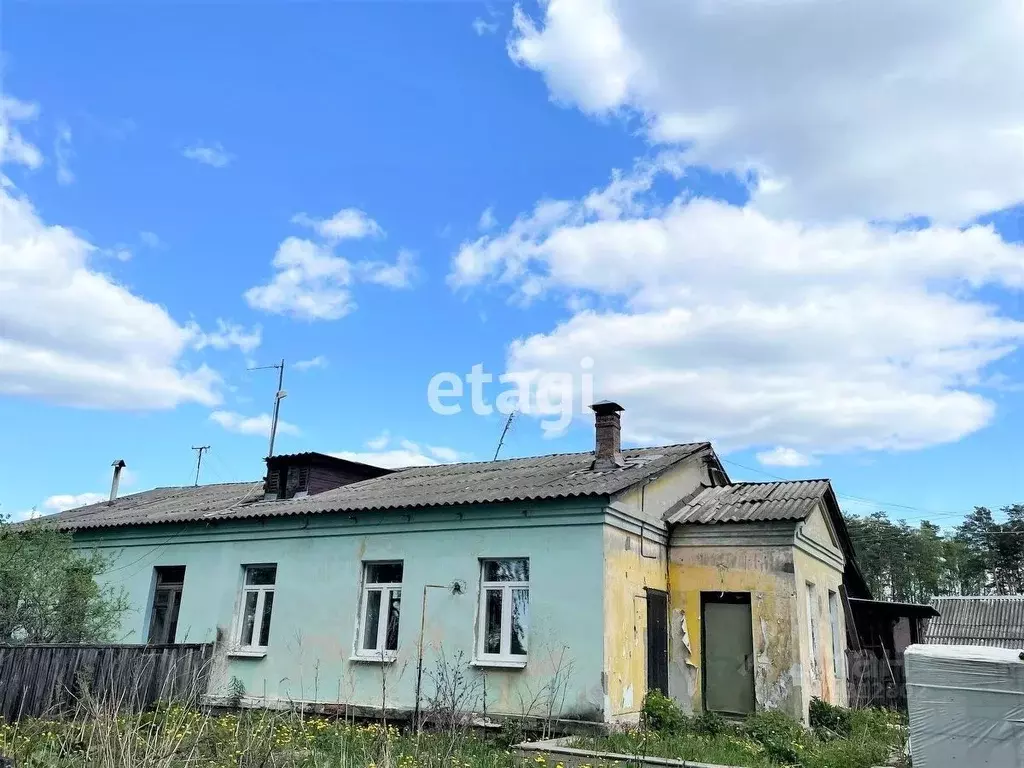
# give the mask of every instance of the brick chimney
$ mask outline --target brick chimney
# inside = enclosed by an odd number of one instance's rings
[[[595,413],[595,458],[591,466],[592,470],[605,470],[624,466],[624,462],[621,452],[621,434],[620,413],[625,409],[620,405],[610,401],[601,401],[590,406]]]

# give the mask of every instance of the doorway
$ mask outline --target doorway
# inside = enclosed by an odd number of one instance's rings
[[[751,600],[748,592],[709,592],[701,594],[702,632],[701,642],[702,654],[702,686],[704,709],[731,715],[745,715],[754,712],[755,700]]]
[[[667,696],[668,692],[668,596],[666,592],[648,588],[646,592],[647,620],[646,640],[647,644],[647,691],[656,690]]]

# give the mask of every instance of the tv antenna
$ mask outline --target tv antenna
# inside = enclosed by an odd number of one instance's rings
[[[209,444],[204,446],[192,446],[192,450],[197,451],[197,462],[194,486],[198,486],[199,482],[202,459],[204,452],[208,452],[210,448]]]
[[[283,358],[279,364],[251,367],[246,370],[258,370],[277,369],[279,374],[277,390],[275,396],[269,441],[268,458],[272,457],[274,453],[274,446],[279,417],[280,405],[281,400],[288,395],[283,388],[283,380],[285,364],[285,360]]]
[[[510,412],[503,429],[495,452],[493,460],[497,460],[501,449],[503,446],[506,436],[510,429],[517,412],[516,408]]]

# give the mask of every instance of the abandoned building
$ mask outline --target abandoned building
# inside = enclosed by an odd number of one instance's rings
[[[689,711],[713,710],[736,715],[776,707],[804,720],[812,697],[845,704],[848,597],[870,599],[829,480],[733,484],[708,442],[622,450],[618,404],[596,403],[596,447],[593,452],[389,470],[315,453],[272,456],[260,482],[153,489],[65,512],[45,520],[72,533],[77,547],[97,550],[112,560],[103,579],[127,593],[133,609],[122,621],[123,643],[217,642],[220,670],[210,682],[211,699],[232,694],[254,707],[306,703],[411,712],[431,695],[439,664],[465,664],[475,712],[489,716],[554,714],[566,720],[613,722],[637,720],[646,692],[661,689]]]

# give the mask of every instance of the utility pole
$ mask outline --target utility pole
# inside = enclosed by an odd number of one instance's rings
[[[279,373],[278,386],[275,395],[269,442],[268,458],[272,457],[274,453],[274,446],[279,416],[280,406],[281,400],[288,395],[283,388],[283,380],[285,364],[285,360],[283,358],[279,364],[253,367],[247,370],[277,369]]]
[[[202,461],[203,453],[210,450],[209,444],[204,446],[192,446],[192,450],[197,451],[197,463],[195,481],[194,486],[198,486],[199,482],[201,465]]]

